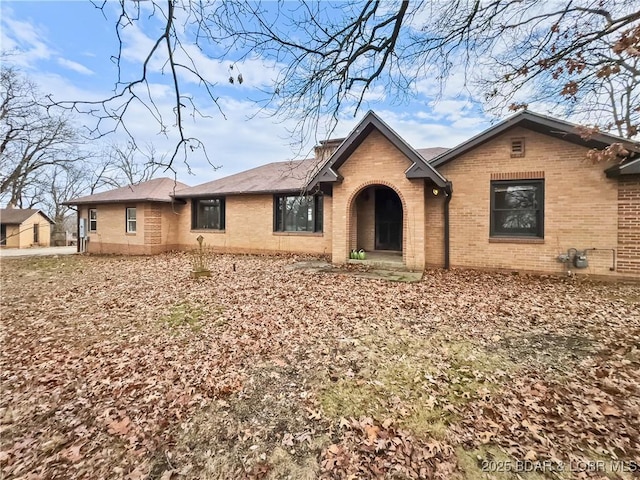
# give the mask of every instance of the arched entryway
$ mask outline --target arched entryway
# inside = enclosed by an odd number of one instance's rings
[[[402,254],[403,250],[404,230],[403,232],[404,218],[403,203],[397,192],[388,186],[380,184],[374,184],[363,188],[355,197],[352,204],[351,213],[350,249],[363,249],[368,252],[374,253],[379,252]]]

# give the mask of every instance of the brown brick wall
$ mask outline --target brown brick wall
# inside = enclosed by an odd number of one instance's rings
[[[324,233],[287,233],[273,232],[273,195],[248,195],[244,196],[229,196],[226,200],[226,231],[191,230],[191,209],[190,202],[184,205],[167,203],[109,204],[97,206],[98,227],[97,231],[89,234],[90,239],[86,249],[91,253],[120,254],[152,254],[170,250],[188,250],[196,247],[197,243],[196,238],[202,234],[206,245],[223,252],[252,253],[275,253],[280,252],[329,254],[331,238],[331,197],[324,197]],[[134,235],[125,233],[125,206],[137,208],[137,231]],[[88,207],[84,206],[80,210],[82,218],[88,218]]]
[[[145,245],[158,245],[162,243],[162,209],[160,204],[154,203],[144,203],[144,241]]]
[[[445,198],[443,194],[438,191],[438,195],[434,195],[433,188],[425,188],[425,208],[426,216],[424,228],[425,248],[425,266],[433,268],[440,268],[444,266],[444,204]]]
[[[600,249],[588,253],[589,269],[572,269],[573,273],[600,275],[619,274],[611,271],[612,257],[610,249],[618,247],[618,185],[616,180],[606,178],[604,170],[608,165],[592,163],[585,158],[587,149],[571,143],[522,128],[516,128],[484,144],[441,168],[441,173],[453,182],[454,193],[451,202],[451,266],[456,267],[510,269],[550,273],[563,273],[567,267],[556,260],[557,256],[571,248],[583,249],[592,248]],[[542,174],[545,181],[544,240],[494,240],[489,238],[490,206],[490,179],[540,178]],[[526,143],[525,155],[521,158],[511,158],[510,152],[511,138],[524,138]],[[431,264],[436,256],[428,258]]]
[[[80,211],[81,218],[88,218],[88,208],[95,208],[97,216],[97,228],[95,232],[88,232],[89,239],[86,250],[90,253],[125,253],[138,254],[137,250],[144,246],[144,231],[145,217],[144,204],[105,204],[88,207],[84,205]],[[136,233],[126,233],[126,207],[136,207]],[[87,219],[87,228],[89,224]]]
[[[322,233],[292,232],[273,232],[274,199],[273,195],[237,195],[226,197],[226,218],[224,231],[192,230],[191,225],[190,203],[185,206],[183,214],[178,216],[179,241],[183,249],[191,249],[197,245],[196,237],[203,235],[205,244],[219,251],[238,253],[298,253],[329,254],[331,246],[331,225],[332,200],[330,196],[324,196],[324,220]]]
[[[143,255],[160,253],[164,251],[178,249],[179,245],[176,225],[178,216],[184,212],[184,206],[177,204],[150,202],[139,202],[141,203],[113,204],[106,204],[88,207],[83,205],[80,210],[80,217],[88,219],[88,208],[97,208],[97,232],[89,232],[89,241],[86,248],[89,253]],[[126,233],[126,207],[136,207],[137,224],[136,233]]]
[[[640,275],[640,176],[633,176],[636,178],[629,178],[621,177],[619,181],[618,199],[618,272]]]
[[[94,254],[136,255],[155,255],[163,252],[181,249],[179,245],[170,245],[166,244],[160,245],[144,245],[134,244],[112,243],[107,243],[91,242],[91,240],[87,246],[87,252]]]
[[[564,273],[567,267],[557,261],[557,256],[571,248],[597,250],[588,252],[589,269],[570,269],[578,274],[640,276],[640,182],[639,178],[618,180],[605,178],[604,171],[608,165],[590,163],[585,156],[587,149],[565,141],[522,128],[516,128],[480,146],[441,168],[441,173],[453,182],[454,191],[450,205],[450,258],[452,267],[519,270],[546,273]],[[138,232],[134,235],[125,234],[125,204],[98,206],[98,231],[90,235],[89,252],[147,254],[173,249],[192,249],[197,245],[196,238],[202,234],[206,244],[220,251],[255,253],[288,252],[330,254],[334,263],[346,262],[350,248],[361,248],[370,251],[374,248],[374,186],[388,186],[398,193],[403,205],[403,259],[409,269],[420,270],[426,266],[442,267],[444,262],[444,195],[435,193],[423,180],[408,180],[404,173],[410,165],[409,160],[378,132],[373,131],[338,170],[343,179],[324,200],[324,233],[318,234],[273,232],[273,195],[239,195],[226,197],[226,231],[191,230],[191,204],[137,204]],[[544,239],[492,239],[489,232],[491,180],[545,178],[545,218]],[[526,144],[524,157],[511,158],[511,138],[523,138]],[[612,264],[611,248],[618,252],[617,272],[609,271]],[[87,217],[87,207],[82,207],[80,216]]]
[[[396,147],[377,131],[373,131],[358,147],[347,161],[340,167],[339,172],[343,178],[342,182],[333,187],[333,209],[334,227],[331,250],[333,263],[343,263],[347,261],[349,250],[357,248],[358,232],[364,233],[371,226],[360,226],[361,222],[366,222],[366,218],[358,218],[356,200],[364,189],[377,185],[386,186],[393,189],[399,196],[403,205],[403,259],[408,269],[423,270],[425,261],[424,225],[425,221],[424,180],[408,180],[404,173],[411,163]]]
[[[363,249],[366,251],[372,251],[375,247],[375,187],[370,187],[363,190],[360,195],[356,198],[356,210],[357,212],[356,219],[353,220],[357,226],[357,235],[355,239],[352,239],[351,244],[357,249]]]

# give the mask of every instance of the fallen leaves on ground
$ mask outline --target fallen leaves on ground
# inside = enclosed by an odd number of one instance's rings
[[[478,470],[462,457],[492,450],[513,460],[565,462],[637,460],[640,454],[640,285],[606,284],[565,279],[467,271],[427,271],[421,283],[397,283],[351,275],[290,268],[296,257],[215,256],[210,279],[191,280],[188,255],[167,254],[151,257],[76,257],[2,260],[2,327],[0,421],[0,468],[4,478],[422,478],[512,478]],[[565,478],[601,478],[602,470],[565,471]]]

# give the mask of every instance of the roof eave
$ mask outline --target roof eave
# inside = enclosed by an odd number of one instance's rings
[[[307,189],[310,190],[314,188],[318,185],[322,183],[342,183],[343,178],[340,174],[333,170],[334,169],[330,167],[325,170],[320,172],[320,175],[315,176],[307,185]]]
[[[622,176],[631,175],[640,175],[640,158],[639,158],[625,164],[615,165],[605,170],[605,173],[608,178],[614,178]]]
[[[85,201],[79,200],[71,200],[61,203],[66,206],[77,205],[89,205],[112,204],[122,203],[143,202],[172,203],[174,202],[174,198],[166,199],[143,198],[135,198],[137,199],[132,199],[90,200]]]
[[[193,194],[176,194],[175,199],[194,199],[211,198],[229,196],[254,195],[272,195],[292,193],[299,193],[306,190],[308,188],[304,185],[298,188],[276,189],[249,191],[231,191],[209,192]]]
[[[439,187],[444,188],[449,182],[445,178],[432,168],[425,168],[424,166],[417,163],[413,163],[405,172],[406,178],[411,179],[428,179],[430,180]]]
[[[503,133],[508,130],[517,126],[521,126],[545,134],[555,136],[562,134],[565,140],[591,148],[603,148],[614,143],[623,143],[625,147],[636,153],[640,152],[640,146],[626,139],[603,133],[596,133],[587,139],[580,136],[576,125],[532,112],[523,111],[489,128],[459,145],[431,159],[429,163],[432,167],[437,168],[447,163]]]
[[[2,221],[0,218],[0,223],[7,225],[20,225],[22,224],[26,221],[34,216],[39,214],[45,218],[50,224],[55,225],[56,222],[52,220],[49,216],[42,211],[40,210],[36,210],[35,212],[30,215],[29,215],[20,221]],[[31,209],[26,209],[29,210]]]

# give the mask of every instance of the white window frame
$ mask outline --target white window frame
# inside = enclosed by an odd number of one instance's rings
[[[96,232],[97,230],[97,209],[95,208],[89,208],[88,211],[88,226],[89,232]],[[95,218],[92,218],[92,212],[93,213],[93,217]],[[92,225],[93,223],[93,227],[92,229]]]
[[[126,216],[125,214],[126,219],[125,223],[126,227],[126,233],[135,234],[137,229],[137,216],[136,207],[126,207]],[[129,216],[131,211],[133,212],[133,217]]]

